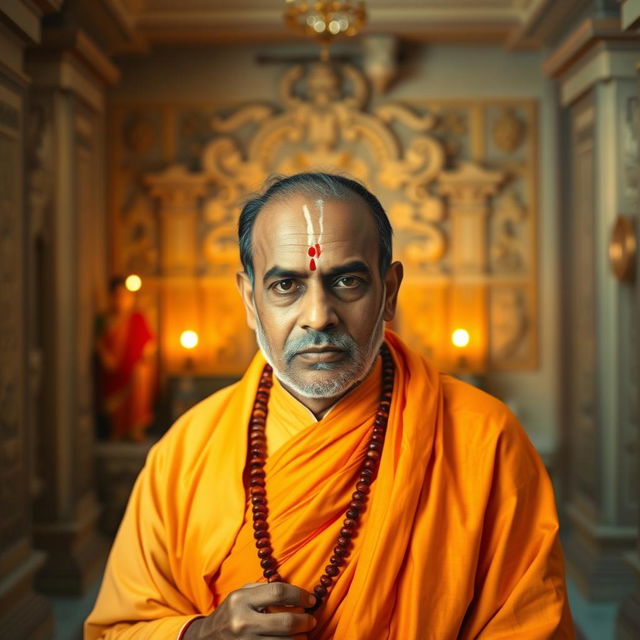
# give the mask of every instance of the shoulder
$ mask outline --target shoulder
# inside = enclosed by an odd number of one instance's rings
[[[153,467],[173,468],[178,467],[189,468],[207,449],[221,421],[232,397],[237,393],[239,383],[237,382],[214,393],[198,403],[181,416],[152,448],[147,461]]]
[[[493,396],[449,375],[441,374],[443,394],[443,440],[447,454],[457,457],[461,467],[460,472],[478,473],[512,485],[514,489],[546,475],[541,459],[518,420],[505,404]]]

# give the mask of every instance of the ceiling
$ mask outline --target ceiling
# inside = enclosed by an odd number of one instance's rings
[[[68,6],[83,24],[92,24],[111,53],[125,53],[129,51],[144,51],[155,46],[171,44],[286,40],[294,41],[298,36],[286,30],[283,21],[284,0],[68,0]],[[587,0],[366,0],[368,18],[364,33],[390,33],[406,40],[435,41],[484,41],[501,43],[512,48],[539,47],[540,39],[537,27],[542,17],[558,14],[562,18],[586,5]]]

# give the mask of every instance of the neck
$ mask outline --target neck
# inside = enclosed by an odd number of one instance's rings
[[[278,380],[281,385],[286,391],[311,412],[318,421],[323,419],[331,409],[342,399],[362,384],[369,376],[373,370],[378,359],[376,355],[365,375],[353,385],[346,389],[343,393],[336,396],[327,397],[313,398],[301,395],[285,383],[279,377]]]

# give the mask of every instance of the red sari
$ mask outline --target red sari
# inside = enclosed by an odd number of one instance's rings
[[[144,357],[149,344],[154,341],[154,336],[144,316],[138,312],[133,312],[122,320],[109,325],[104,318],[103,329],[98,335],[99,349],[106,353],[109,359],[108,365],[103,357],[99,359],[100,364],[98,390],[99,401],[102,412],[106,415],[109,423],[109,439],[114,440],[129,439],[138,440],[142,438],[145,429],[152,422],[153,370],[151,365]]]

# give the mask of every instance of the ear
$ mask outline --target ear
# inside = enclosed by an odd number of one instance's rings
[[[245,308],[247,324],[248,324],[249,328],[255,331],[256,327],[256,313],[253,296],[253,288],[250,280],[247,274],[243,271],[236,274],[236,284],[242,299]]]
[[[395,315],[397,303],[398,292],[403,279],[403,266],[401,262],[397,261],[390,265],[385,275],[384,280],[386,286],[383,317],[386,322],[391,321]]]

